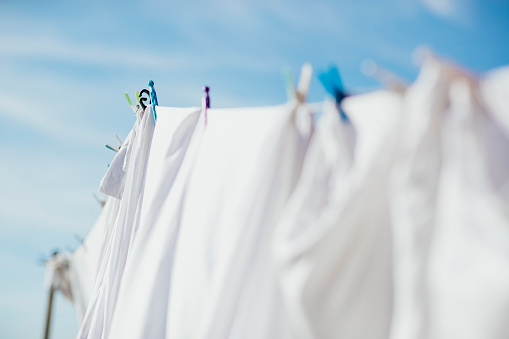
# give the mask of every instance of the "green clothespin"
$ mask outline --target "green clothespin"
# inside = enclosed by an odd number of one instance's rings
[[[286,90],[286,96],[289,102],[295,99],[295,82],[293,76],[292,69],[288,66],[284,66],[282,72],[283,76],[283,80],[285,84]]]
[[[140,122],[140,114],[141,108],[139,104],[139,94],[137,90],[136,92],[136,96],[138,103],[135,105],[133,105],[127,92],[124,92],[126,98],[128,102],[131,107],[137,118],[138,122]]]
[[[290,101],[294,99],[295,99],[295,92],[294,79],[292,71],[290,67],[289,66],[285,66],[282,71],[283,79],[285,84],[287,95],[287,99]]]
[[[127,92],[124,92],[126,98],[130,106],[133,106],[131,101],[129,97]]]
[[[309,87],[312,75],[312,67],[310,63],[306,63],[302,66],[300,75],[299,82],[296,88],[294,84],[294,79],[293,74],[290,67],[287,66],[283,68],[282,72],[287,92],[287,97],[289,101],[297,100],[298,102],[302,103],[306,101],[307,94],[309,90]]]

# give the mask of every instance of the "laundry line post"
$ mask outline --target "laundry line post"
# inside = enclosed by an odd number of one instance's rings
[[[49,339],[50,328],[51,322],[52,311],[54,295],[54,289],[52,285],[49,289],[48,306],[47,305],[46,321],[45,326],[44,339]]]
[[[53,304],[54,296],[54,289],[53,284],[52,282],[49,288],[48,301],[47,307],[46,318],[44,334],[44,339],[49,339],[50,335],[50,329],[52,313]],[[60,252],[56,251],[52,254],[52,258],[53,258]]]

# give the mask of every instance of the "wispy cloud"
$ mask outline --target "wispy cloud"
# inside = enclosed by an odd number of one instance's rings
[[[470,0],[419,0],[422,5],[432,13],[438,16],[453,22],[463,25],[471,25],[475,21],[474,14],[475,14],[474,7],[474,3]]]
[[[7,95],[0,92],[0,117],[15,122],[20,123],[33,130],[44,134],[49,138],[77,145],[96,145],[108,140],[109,136],[104,132],[101,133],[98,129],[91,126],[87,126],[82,123],[80,124],[70,122],[63,119],[56,119],[55,115],[51,113],[51,107],[40,105],[18,95],[13,94]]]
[[[459,4],[457,0],[421,0],[422,4],[434,13],[440,16],[447,17],[451,17],[455,16],[458,11],[458,6]]]
[[[98,44],[71,42],[45,35],[39,36],[29,36],[9,35],[3,34],[0,38],[0,51],[3,56],[45,58],[60,61],[91,65],[97,65],[105,67],[122,68],[131,68],[133,67],[165,71],[177,70],[183,67],[188,67],[192,62],[187,55],[179,55],[175,53],[169,54],[164,54],[145,51],[143,48],[134,49],[129,47]]]

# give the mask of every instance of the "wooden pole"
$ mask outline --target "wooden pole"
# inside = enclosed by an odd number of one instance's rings
[[[47,306],[46,321],[45,328],[44,339],[49,339],[51,320],[53,303],[54,295],[54,288],[51,286],[49,290],[48,307]]]

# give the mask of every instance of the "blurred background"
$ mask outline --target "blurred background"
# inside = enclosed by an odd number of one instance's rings
[[[412,63],[411,55],[415,47],[424,44],[478,74],[509,63],[509,1],[497,0],[275,1],[110,1],[0,1],[0,338],[42,338],[47,295],[43,285],[45,269],[38,261],[55,250],[72,251],[92,226],[101,209],[92,196],[114,155],[104,144],[118,145],[113,134],[125,138],[136,119],[123,96],[126,90],[134,100],[134,92],[147,87],[148,80],[153,78],[160,106],[201,106],[202,85],[211,86],[211,107],[225,107],[281,104],[287,99],[281,73],[282,66],[289,65],[297,74],[303,62],[310,62],[317,72],[335,63],[340,69],[346,89],[357,94],[381,87],[376,81],[362,74],[359,64],[368,57],[409,82],[415,79],[419,69]],[[75,338],[78,327],[72,306],[58,294],[54,307],[52,339]],[[310,101],[318,101],[324,99],[325,92],[315,76],[311,86]]]

